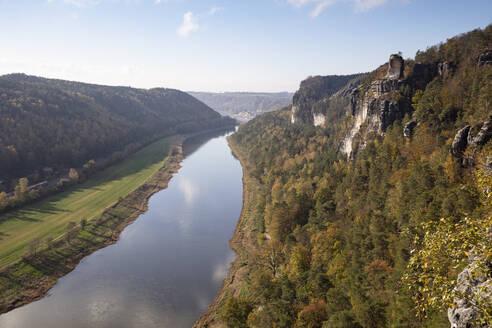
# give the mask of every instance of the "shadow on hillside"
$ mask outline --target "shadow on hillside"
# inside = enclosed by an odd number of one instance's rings
[[[10,234],[2,232],[0,232],[0,240],[1,240],[5,237],[11,236],[10,235]]]
[[[41,220],[35,217],[35,213],[50,214],[55,214],[65,212],[69,212],[71,211],[61,209],[55,206],[52,201],[48,202],[46,200],[42,201],[29,205],[25,208],[18,209],[7,213],[3,216],[0,216],[0,223],[11,220],[19,220],[29,222],[36,222]]]

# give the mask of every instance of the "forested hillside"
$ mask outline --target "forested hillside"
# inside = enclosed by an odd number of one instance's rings
[[[314,127],[312,118],[293,125],[291,108],[263,115],[242,126],[229,140],[244,165],[246,192],[254,186],[254,196],[248,194],[233,245],[238,255],[229,277],[210,311],[196,326],[215,327],[219,321],[230,327],[448,327],[447,310],[456,327],[491,327],[492,236],[490,231],[492,210],[492,144],[491,140],[492,87],[492,25],[451,39],[417,54],[415,60],[403,60],[397,55],[392,56],[389,63],[362,78],[358,87],[336,98],[328,97],[308,113],[319,112],[327,118],[320,127]],[[457,277],[460,272],[470,273],[461,278],[457,285]]]
[[[230,116],[243,121],[248,120],[260,114],[271,111],[280,109],[290,104],[292,101],[293,94],[287,92],[273,93],[234,92],[215,93],[205,92],[190,92],[190,94],[203,102],[215,110],[219,111],[221,114]]]
[[[113,87],[41,78],[19,74],[0,76],[0,181],[6,183],[11,179],[38,172],[48,166],[49,172],[81,166],[90,160],[108,156],[117,151],[135,150],[157,138],[171,134],[189,132],[231,124],[231,120],[224,118],[204,104],[186,93],[170,89],[153,89],[147,90],[124,87]]]

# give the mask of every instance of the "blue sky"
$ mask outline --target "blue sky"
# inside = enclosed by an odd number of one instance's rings
[[[413,57],[416,51],[445,40],[450,37],[492,23],[492,0],[486,0],[200,0],[0,0],[0,74],[16,72],[95,83],[148,88],[161,86],[190,91],[295,91],[301,80],[311,75],[346,74],[372,70],[386,61],[390,53],[401,51],[405,57]]]

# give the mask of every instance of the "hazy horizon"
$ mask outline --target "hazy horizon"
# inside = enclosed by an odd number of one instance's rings
[[[413,57],[416,51],[438,43],[461,33],[490,24],[491,1],[465,1],[371,0],[265,0],[261,1],[193,0],[60,0],[18,1],[0,0],[0,28],[9,33],[2,36],[3,51],[0,55],[0,75],[18,73],[97,84],[127,86],[146,89],[160,87],[199,92],[294,92],[302,80],[311,75],[349,74],[370,71],[387,60],[389,54],[401,51],[405,57]]]

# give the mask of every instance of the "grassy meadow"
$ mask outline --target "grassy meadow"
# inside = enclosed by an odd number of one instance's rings
[[[72,187],[68,190],[47,198],[18,210],[0,216],[0,268],[17,261],[28,249],[29,243],[36,238],[44,239],[48,237],[58,238],[65,232],[68,222],[74,222],[79,223],[83,218],[90,220],[102,214],[107,207],[113,205],[120,197],[124,197],[141,185],[159,169],[168,153],[170,138],[164,138],[144,148],[118,164],[101,171],[84,183]]]

